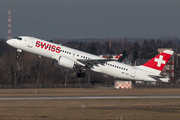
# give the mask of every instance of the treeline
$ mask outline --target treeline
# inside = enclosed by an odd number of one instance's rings
[[[6,44],[5,39],[1,38],[0,41],[0,84],[24,84],[28,83],[35,84],[55,84],[62,83],[60,84],[79,83],[109,83],[114,82],[113,78],[89,71],[86,71],[86,78],[76,78],[76,71],[72,71],[65,69],[59,68],[52,66],[52,60],[47,58],[41,57],[37,55],[32,54],[25,52],[20,53],[19,59],[16,59],[16,55],[17,53],[15,48],[13,48]],[[110,51],[108,41],[103,43],[99,42],[85,42],[69,41],[63,44],[63,45],[80,50],[90,53],[98,55],[107,54],[124,54],[119,61],[121,61],[127,57],[133,62],[137,59],[149,59],[153,57],[157,54],[157,48],[172,48],[178,53],[180,53],[180,44],[174,44],[169,40],[164,41],[160,40],[156,40],[150,39],[152,40],[144,40],[140,45],[138,41],[130,42],[112,42],[112,48]],[[58,40],[54,40],[54,42],[58,42]]]

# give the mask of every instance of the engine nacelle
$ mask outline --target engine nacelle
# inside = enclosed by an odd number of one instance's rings
[[[61,67],[71,69],[72,70],[75,64],[75,61],[72,60],[68,58],[61,56],[60,55],[58,61],[56,60],[54,60],[52,64],[57,67]]]

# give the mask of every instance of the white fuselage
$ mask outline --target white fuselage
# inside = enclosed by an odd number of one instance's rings
[[[82,59],[90,60],[97,59],[104,59],[100,57],[95,55],[84,52],[74,49],[60,45],[46,41],[39,39],[31,37],[22,37],[21,36],[22,40],[12,39],[7,41],[8,44],[18,49],[19,49],[35,54],[49,58],[53,59],[53,56],[63,56],[72,60],[76,62],[77,60]],[[98,63],[91,68],[90,69],[90,70],[112,76],[119,79],[128,80],[153,81],[157,82],[158,81],[148,76],[150,74],[156,74],[151,72],[140,69],[137,67],[130,66],[116,61],[109,61],[102,64],[103,63]],[[41,42],[42,42],[44,46],[36,43]],[[166,78],[165,80],[164,78],[163,82],[167,82]],[[49,45],[51,46],[51,48],[46,46]],[[53,45],[53,49],[52,47]]]

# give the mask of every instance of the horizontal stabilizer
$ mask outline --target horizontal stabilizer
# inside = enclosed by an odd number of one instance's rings
[[[147,75],[150,77],[155,79],[162,78],[167,78],[165,76],[157,75]]]
[[[147,75],[150,77],[154,79],[158,82],[164,82],[169,83],[170,80],[171,79],[165,76],[157,75]]]

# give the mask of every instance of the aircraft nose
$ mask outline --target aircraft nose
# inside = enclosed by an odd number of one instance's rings
[[[11,39],[9,40],[7,40],[6,43],[11,46],[13,46],[14,41]]]

